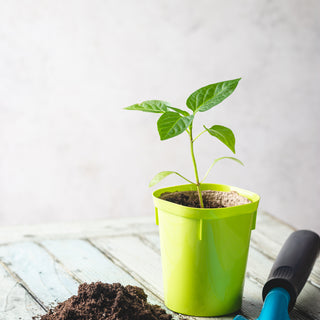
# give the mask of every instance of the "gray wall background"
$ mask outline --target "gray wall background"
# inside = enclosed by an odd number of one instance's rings
[[[309,228],[320,231],[320,171],[319,167],[320,147],[320,97],[319,93],[320,73],[320,2],[315,0],[304,1],[290,0],[197,1],[185,0],[126,0],[8,1],[0,0],[0,225],[129,216],[150,215],[154,212],[148,183],[154,174],[163,170],[177,170],[189,177],[194,176],[186,135],[160,143],[156,127],[157,115],[125,111],[121,108],[142,100],[159,99],[170,101],[174,106],[183,107],[187,96],[196,89],[207,84],[239,77],[243,78],[234,94],[222,104],[199,117],[195,130],[201,130],[200,124],[222,124],[233,129],[237,139],[237,156],[246,164],[245,168],[227,160],[216,165],[207,181],[235,185],[255,191],[261,195],[261,208],[299,228]],[[231,154],[221,143],[203,135],[198,141],[196,153],[202,175],[215,157]],[[160,186],[180,184],[179,178],[169,177]]]

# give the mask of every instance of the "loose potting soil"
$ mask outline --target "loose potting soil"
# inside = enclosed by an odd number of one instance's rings
[[[207,190],[202,192],[203,202],[205,208],[222,208],[236,206],[252,202],[235,191],[223,192],[221,191]],[[200,208],[199,198],[197,191],[186,191],[182,192],[163,193],[161,196],[161,199],[185,206],[191,207]]]
[[[119,283],[110,284],[99,282],[89,284],[85,283],[80,285],[77,296],[73,296],[50,311],[45,315],[42,316],[40,320],[171,320],[172,316],[168,314],[159,305],[152,305],[147,302],[147,296],[142,288],[129,285],[124,287]]]

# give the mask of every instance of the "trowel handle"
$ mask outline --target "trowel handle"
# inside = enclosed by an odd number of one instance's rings
[[[320,238],[318,234],[308,230],[299,230],[292,233],[288,238],[281,249],[273,266],[267,281],[263,289],[263,300],[272,288],[280,287],[286,289],[290,295],[289,311],[291,311],[295,303],[297,297],[301,291],[309,276],[320,250]]]

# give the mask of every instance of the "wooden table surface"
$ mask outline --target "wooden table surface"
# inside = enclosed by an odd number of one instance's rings
[[[144,287],[151,303],[163,305],[163,294],[158,229],[152,216],[145,218],[137,218],[94,221],[82,223],[54,224],[0,228],[0,320],[31,320],[33,316],[44,314],[50,308],[76,294],[79,283],[99,281],[111,283],[116,282]],[[292,228],[263,212],[258,212],[257,227],[252,233],[241,314],[245,315],[248,319],[257,319],[262,306],[261,292],[274,260],[287,236],[292,232]],[[309,279],[298,299],[295,308],[290,315],[290,319],[320,319],[320,263],[319,258]],[[233,319],[232,315],[215,319]],[[208,319],[206,318],[187,317],[191,319]],[[179,315],[175,314],[175,319],[180,319]]]

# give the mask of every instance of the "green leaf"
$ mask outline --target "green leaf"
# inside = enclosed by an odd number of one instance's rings
[[[160,137],[161,140],[165,140],[176,136],[182,133],[188,128],[191,123],[193,119],[193,115],[187,116],[183,116],[178,113],[169,111],[163,114],[159,119],[157,123],[158,130]]]
[[[159,100],[150,100],[137,104],[130,106],[123,109],[130,110],[135,110],[147,112],[156,113],[165,113],[168,109],[169,105],[170,106],[168,102],[163,101]]]
[[[210,128],[209,129],[204,126],[204,127],[210,134],[211,135],[217,138],[223,143],[234,153],[235,153],[235,137],[231,129],[228,128],[220,125],[215,125]]]
[[[206,86],[199,89],[193,93],[189,96],[186,103],[188,108],[195,112],[203,112],[208,110],[217,105],[227,98],[227,97],[231,95],[237,86],[241,78],[236,79],[217,83]]]
[[[154,186],[155,185],[169,175],[174,174],[178,175],[179,176],[188,182],[192,184],[194,184],[194,183],[177,172],[173,171],[163,171],[159,173],[150,181],[149,186],[150,187]]]
[[[212,164],[207,171],[204,177],[201,181],[200,183],[204,183],[202,182],[206,179],[212,168],[217,162],[223,159],[229,159],[235,161],[244,166],[244,164],[239,159],[232,157],[221,157],[216,159],[215,159]]]
[[[190,115],[187,111],[179,109],[180,108],[176,108],[169,106],[167,107],[169,108],[184,116],[186,116]]]

